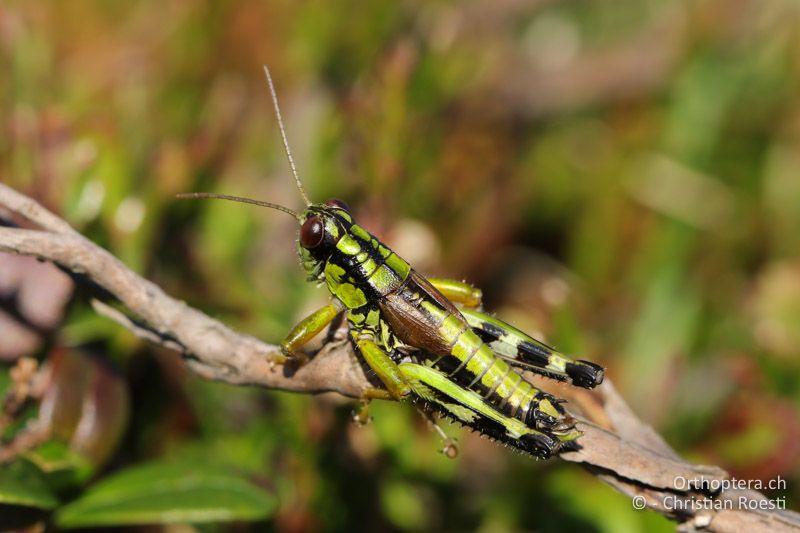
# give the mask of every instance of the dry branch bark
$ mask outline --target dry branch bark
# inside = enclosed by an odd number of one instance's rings
[[[0,251],[31,256],[51,262],[102,289],[93,303],[96,310],[143,338],[181,353],[192,370],[202,377],[239,385],[246,384],[301,393],[335,392],[357,399],[369,383],[349,343],[328,343],[309,363],[294,372],[271,362],[279,353],[278,347],[237,332],[203,313],[168,295],[157,286],[134,273],[111,254],[82,236],[62,220],[28,197],[0,183],[0,205],[36,224],[41,230],[0,227]],[[562,459],[580,464],[621,492],[646,503],[646,507],[678,521],[681,531],[751,532],[800,531],[800,515],[794,512],[743,508],[738,504],[742,498],[749,502],[768,501],[764,495],[754,491],[728,489],[713,493],[709,488],[730,479],[728,473],[717,467],[691,464],[681,459],[653,429],[639,420],[607,380],[595,393],[574,392],[570,402],[588,417],[579,422],[582,450],[563,454]],[[536,383],[544,388],[552,388],[552,384],[537,378]],[[716,506],[705,510],[702,504]],[[675,510],[682,502],[684,509]]]

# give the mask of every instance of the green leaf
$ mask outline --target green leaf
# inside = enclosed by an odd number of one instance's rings
[[[42,475],[31,465],[19,461],[0,468],[0,504],[25,506],[41,509],[52,509],[58,505],[58,501],[46,485]]]
[[[86,461],[73,451],[69,447],[66,443],[58,439],[52,439],[45,442],[34,449],[25,453],[25,458],[32,462],[41,470],[46,473],[64,470],[79,469],[87,468]]]
[[[271,515],[277,505],[274,495],[223,468],[197,464],[171,463],[152,463],[148,465],[133,467],[97,484],[82,497],[61,509],[55,518],[59,526],[66,528],[119,525],[217,522],[238,520],[242,521],[264,519]]]
[[[95,470],[93,465],[89,461],[73,450],[65,443],[59,439],[51,439],[32,450],[26,452],[23,456],[26,460],[35,465],[44,474],[48,484],[53,490],[58,491],[69,487],[83,484],[91,477]]]

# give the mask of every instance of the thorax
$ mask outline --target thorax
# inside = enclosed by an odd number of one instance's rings
[[[409,264],[361,227],[354,224],[340,238],[324,263],[323,270],[326,284],[330,292],[350,309],[360,308],[370,303],[374,303],[403,286],[411,270]]]

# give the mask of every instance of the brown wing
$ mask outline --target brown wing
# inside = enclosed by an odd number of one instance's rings
[[[394,333],[403,343],[423,350],[435,355],[446,355],[450,353],[450,346],[438,333],[439,321],[428,313],[420,304],[424,300],[434,303],[448,312],[456,316],[467,326],[466,321],[455,306],[423,277],[412,269],[406,282],[400,289],[384,296],[380,301],[378,305],[383,317],[392,329]]]

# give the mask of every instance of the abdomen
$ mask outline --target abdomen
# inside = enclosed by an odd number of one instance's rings
[[[472,330],[456,307],[417,273],[412,270],[407,282],[403,287],[381,299],[379,306],[383,318],[389,325],[396,336],[404,343],[420,350],[420,357],[432,361],[433,366],[442,371],[460,385],[481,394],[486,402],[505,414],[519,419],[533,427],[537,419],[560,416],[561,410],[549,402],[549,397],[535,388],[506,362],[497,356]]]

